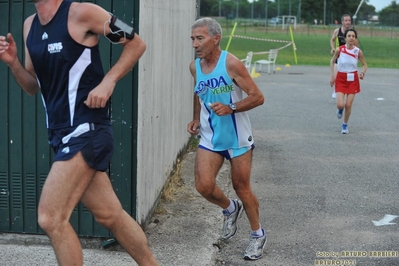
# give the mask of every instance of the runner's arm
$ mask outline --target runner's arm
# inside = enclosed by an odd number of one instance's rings
[[[336,39],[338,35],[338,29],[335,29],[330,40],[330,44],[331,50],[330,52],[332,56],[335,52],[336,48]]]
[[[362,70],[359,75],[360,79],[364,79],[366,71],[367,71],[368,67],[363,54],[361,50],[359,52],[359,60],[362,64],[363,66]]]
[[[23,30],[23,34],[25,45],[25,67],[21,62],[18,57],[17,50],[17,46],[15,41],[11,33],[7,33],[7,38],[2,36],[1,40],[2,46],[0,53],[0,59],[6,63],[9,67],[15,79],[18,84],[27,94],[32,95],[36,94],[39,90],[38,83],[36,79],[36,75],[32,65],[28,50],[26,46],[26,41],[30,28],[32,22],[33,16],[30,16],[25,20]]]
[[[124,46],[121,54],[117,61],[106,74],[100,84],[90,92],[85,103],[91,108],[95,108],[104,107],[109,98],[112,94],[117,82],[127,74],[132,69],[144,52],[146,48],[145,42],[136,33],[132,39],[122,38],[120,40],[120,45]],[[109,26],[109,22],[111,15],[101,7],[95,4],[89,3],[73,3],[74,18],[75,26],[78,25],[83,28],[85,32],[89,32],[99,35],[108,35],[111,31]]]
[[[256,107],[264,103],[264,97],[262,93],[253,79],[249,74],[244,64],[236,57],[230,53],[227,55],[226,66],[229,75],[232,79],[247,95],[244,99],[240,101],[235,103],[236,107],[236,112],[240,112],[247,111]],[[230,106],[228,108],[231,114]]]
[[[340,50],[338,48],[334,53],[331,60],[330,61],[330,86],[333,86],[335,83],[336,76],[335,73],[335,63],[340,54]]]

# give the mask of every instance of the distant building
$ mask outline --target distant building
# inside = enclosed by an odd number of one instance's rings
[[[369,24],[370,23],[379,23],[379,19],[378,15],[374,15],[372,16],[368,19]]]

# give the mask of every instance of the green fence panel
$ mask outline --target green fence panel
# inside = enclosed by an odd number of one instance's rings
[[[133,144],[136,134],[137,123],[134,117],[137,113],[133,102],[138,98],[133,96],[133,91],[137,94],[137,86],[134,86],[134,75],[135,69],[128,76],[119,81],[112,96],[112,120],[115,138],[120,141],[115,143],[116,149],[111,164],[111,180],[124,209],[135,216],[136,211],[135,208],[135,194],[132,198],[132,188],[136,186],[136,182],[132,182],[133,178],[133,169],[136,169],[136,165],[133,159]],[[114,1],[112,9],[114,14],[121,19],[128,23],[133,22],[134,12],[134,3],[131,1]],[[122,50],[120,45],[112,45],[111,65],[113,65],[119,57]]]
[[[37,141],[47,135],[42,134],[42,129],[45,128],[44,117],[44,109],[41,102],[37,103],[37,98],[41,97],[38,95],[34,96],[30,96],[25,93],[18,87],[12,89],[17,90],[22,92],[22,109],[15,111],[21,115],[22,129],[22,166],[23,208],[23,230],[27,233],[37,233],[39,228],[37,224],[37,204],[40,193],[40,189],[37,181],[38,177],[37,172],[38,170],[36,161],[40,159],[36,155],[37,146],[38,148]],[[25,2],[22,8],[22,16],[19,16],[19,23],[23,23],[24,19],[29,15],[35,13],[34,5],[31,3]],[[21,39],[19,43],[23,48],[22,32],[21,30]],[[49,165],[49,158],[47,158],[47,165]],[[49,150],[48,144],[46,149]],[[24,61],[24,57],[20,57]],[[22,55],[22,48],[20,52]]]
[[[10,181],[10,203],[11,207],[10,214],[10,231],[15,232],[19,232],[24,230],[23,193],[23,163],[22,159],[23,153],[22,149],[23,149],[22,135],[24,130],[21,117],[23,93],[21,89],[16,89],[19,87],[12,77],[10,76],[10,83],[8,112],[9,120],[9,153],[10,159],[9,163]],[[11,1],[10,16],[10,27],[9,29],[18,45],[18,52],[19,58],[22,58],[23,45],[21,22],[23,22],[23,3],[20,1]]]
[[[0,232],[44,234],[37,222],[37,208],[41,191],[52,163],[53,153],[48,144],[44,110],[40,94],[33,97],[23,92],[4,63],[0,63],[0,74],[2,97],[0,97],[0,154]],[[113,125],[115,142],[115,151],[111,162],[109,176],[124,209],[135,218],[136,208],[136,178],[137,102],[137,69],[135,68],[123,79],[118,83],[111,99],[111,113]],[[33,1],[8,1],[0,0],[0,15],[4,23],[0,23],[0,33],[12,32],[18,46],[18,56],[24,63],[23,28],[24,19],[36,12]],[[70,221],[79,236],[110,237],[110,232],[96,222],[91,213],[80,203],[73,211]],[[127,22],[132,22],[137,30],[139,1],[120,1],[98,0],[96,1],[76,1],[80,2],[92,2],[101,6]],[[116,62],[122,50],[120,45],[111,45],[105,38],[101,37],[100,43],[101,55],[105,72]]]
[[[0,176],[0,229],[10,230],[10,194],[9,189],[10,185],[9,181],[8,156],[8,123],[9,125],[8,116],[9,81],[9,77],[6,64],[0,63],[0,81],[1,79],[0,88],[1,93],[0,102]],[[10,5],[9,1],[0,0],[0,16],[4,22],[0,24],[0,33],[7,33],[9,30],[9,22],[10,17],[9,15]]]

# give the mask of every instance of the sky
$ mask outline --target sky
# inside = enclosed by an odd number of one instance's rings
[[[369,0],[368,3],[369,5],[373,5],[376,9],[377,12],[382,11],[380,10],[390,5],[393,0]]]

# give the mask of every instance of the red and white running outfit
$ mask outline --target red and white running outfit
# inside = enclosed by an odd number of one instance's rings
[[[351,49],[347,49],[346,45],[339,46],[340,53],[337,68],[338,71],[335,83],[335,91],[336,93],[340,92],[346,94],[355,94],[360,92],[360,86],[358,74],[358,57],[360,50],[359,48],[355,46]]]

